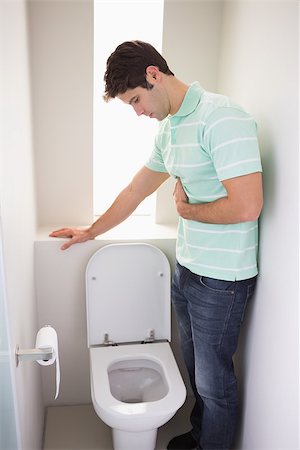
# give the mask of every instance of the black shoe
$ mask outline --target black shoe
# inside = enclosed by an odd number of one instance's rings
[[[187,433],[174,437],[169,443],[167,447],[168,450],[190,450],[197,449],[197,444],[196,440],[192,436],[191,432],[187,432]]]

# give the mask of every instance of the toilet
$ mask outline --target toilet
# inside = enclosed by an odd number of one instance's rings
[[[114,450],[154,450],[156,443],[157,429],[171,419],[184,402],[186,397],[186,389],[170,346],[171,334],[170,271],[169,263],[164,253],[155,246],[143,243],[109,244],[98,250],[89,260],[86,271],[87,334],[90,357],[91,395],[95,411],[102,421],[112,428]]]

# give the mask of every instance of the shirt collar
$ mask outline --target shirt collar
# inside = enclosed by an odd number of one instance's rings
[[[186,116],[192,113],[196,108],[199,103],[201,97],[204,92],[204,90],[201,86],[199,82],[195,81],[197,82],[194,82],[190,85],[188,90],[179,109],[171,118],[174,117],[181,117]]]

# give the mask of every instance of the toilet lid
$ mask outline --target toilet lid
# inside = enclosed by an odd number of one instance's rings
[[[86,292],[87,312],[88,346],[104,344],[104,335],[108,334],[108,340],[115,343],[142,342],[149,336],[152,329],[155,334],[155,339],[170,341],[171,318],[170,291],[170,267],[167,259],[163,252],[153,245],[141,243],[134,243],[130,244],[113,244],[102,247],[89,260],[86,271]]]

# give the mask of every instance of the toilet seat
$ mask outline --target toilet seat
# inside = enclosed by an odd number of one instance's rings
[[[172,351],[168,342],[162,343],[135,344],[110,347],[90,347],[90,353],[91,383],[92,399],[95,410],[101,419],[110,426],[122,430],[130,431],[145,430],[161,426],[161,416],[171,418],[184,402],[186,397],[186,390],[184,385]],[[154,361],[159,365],[167,382],[168,388],[167,394],[159,400],[155,401],[136,403],[125,403],[118,400],[111,394],[108,374],[109,368],[113,363],[131,359],[148,359]]]

